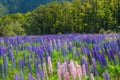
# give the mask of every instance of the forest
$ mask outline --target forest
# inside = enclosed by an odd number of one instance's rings
[[[9,7],[4,7],[1,3],[0,6],[1,11],[0,15],[2,15],[0,19],[0,36],[6,36],[25,35],[34,35],[53,34],[58,34],[77,33],[103,33],[107,32],[107,33],[111,32],[115,33],[120,31],[120,1],[118,0],[74,0],[70,1],[64,0],[57,0],[59,1],[54,1],[44,4],[40,3],[39,7],[33,9],[33,7],[30,8],[30,3],[28,7],[26,7],[27,3],[23,6],[21,6],[25,8],[17,9],[19,7],[15,7],[15,4],[13,8],[17,8],[13,10],[15,11],[10,10],[10,5],[6,5]],[[37,6],[37,4],[35,4],[39,2],[35,1],[37,2],[33,5],[31,6]],[[26,8],[28,8],[33,11],[26,11],[29,9]],[[8,13],[10,15],[4,15]],[[8,0],[1,1],[2,2],[6,1]],[[32,3],[32,0],[29,1]],[[10,13],[14,13],[15,14],[10,14]],[[25,1],[24,0],[20,0],[23,1]],[[43,3],[45,3],[44,0]],[[22,11],[17,11],[20,10]]]

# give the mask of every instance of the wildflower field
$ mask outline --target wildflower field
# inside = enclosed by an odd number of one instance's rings
[[[61,35],[53,35],[33,36],[26,36],[6,37],[1,37],[0,40],[0,80],[120,80],[120,34],[65,34]]]

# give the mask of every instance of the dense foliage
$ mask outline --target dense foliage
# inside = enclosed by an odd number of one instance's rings
[[[24,13],[32,10],[42,4],[44,4],[53,0],[0,0],[0,3],[6,8],[5,11],[7,9],[8,14],[16,13],[19,12]],[[0,12],[0,14],[3,14],[5,12]],[[6,12],[6,14],[7,14],[7,13]]]
[[[34,36],[26,36],[6,37],[0,38],[0,79],[3,80],[120,80],[120,34],[67,34],[63,35],[54,35]]]
[[[7,13],[8,15],[8,11],[7,8],[5,8],[0,2],[0,17],[5,16]]]
[[[25,34],[30,35],[50,34],[65,33],[76,33],[74,32],[81,33],[99,33],[99,32],[103,33],[107,31],[108,32],[119,32],[120,30],[120,1],[118,0],[78,0],[67,1],[63,0],[59,0],[59,2],[52,2],[45,4],[47,5],[42,5],[36,9],[31,12],[29,12],[25,14],[20,14],[20,13],[7,16],[1,18],[0,21],[0,36],[8,36],[21,35]],[[4,13],[7,13],[5,12],[7,11],[3,10]],[[20,28],[20,31],[17,29]],[[9,29],[10,29],[11,32],[9,32]],[[9,28],[7,31],[8,26]]]
[[[118,32],[120,29],[120,21],[119,23],[120,15],[119,11],[120,9],[120,2],[117,2],[117,0],[99,0],[101,1],[95,0],[73,0],[73,2],[64,2],[60,3],[56,2],[49,3],[46,5],[40,7],[33,11],[27,21],[28,25],[27,29],[30,29],[28,33],[29,34],[49,34],[54,33],[52,34],[61,33],[69,33],[73,32],[88,33],[97,33],[103,30],[108,31],[106,30],[110,30],[114,32]]]

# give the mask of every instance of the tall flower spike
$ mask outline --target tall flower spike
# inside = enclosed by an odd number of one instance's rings
[[[103,76],[105,80],[110,80],[110,77],[107,70],[104,74],[103,72]]]
[[[91,72],[90,75],[90,80],[94,80],[94,76]]]
[[[77,76],[75,65],[74,67],[74,62],[71,60],[69,65],[70,73],[72,77],[72,80],[76,80],[76,74]]]
[[[7,61],[6,54],[3,54],[3,62],[5,74],[6,76],[8,72],[8,66]]]
[[[92,58],[92,65],[93,73],[96,77],[98,75],[98,71],[97,71],[95,58]]]
[[[65,60],[64,62],[60,67],[62,77],[64,78],[64,76],[67,71],[67,64]]]
[[[61,80],[62,79],[61,68],[60,62],[58,60],[57,65],[57,71],[58,79]]]
[[[15,73],[14,76],[14,80],[19,80],[19,78],[18,74]]]
[[[83,76],[86,78],[87,77],[86,72],[85,64],[82,65]]]
[[[49,55],[48,60],[48,66],[49,74],[52,75],[53,73],[52,65],[51,61],[51,57]]]
[[[47,75],[46,65],[44,61],[43,66],[43,71],[44,75],[48,80],[48,73]]]
[[[69,80],[69,72],[66,72],[64,76],[64,80]]]
[[[76,66],[76,70],[78,79],[81,80],[82,73],[82,69],[80,65],[79,66],[77,62],[75,62]]]
[[[33,80],[33,78],[30,72],[28,75],[28,80]]]
[[[61,80],[62,78],[61,73],[61,69],[59,69],[57,70],[58,80]]]

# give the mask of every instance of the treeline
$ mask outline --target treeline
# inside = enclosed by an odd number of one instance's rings
[[[2,36],[9,35],[34,35],[49,34],[68,33],[91,33],[108,32],[119,32],[120,30],[120,1],[118,0],[72,0],[71,2],[60,0],[58,1],[60,2],[51,2],[45,5],[43,5],[41,6],[29,13],[23,14],[16,14],[8,16],[2,17],[0,20],[0,35]]]

